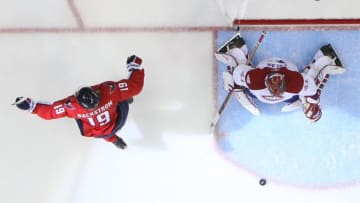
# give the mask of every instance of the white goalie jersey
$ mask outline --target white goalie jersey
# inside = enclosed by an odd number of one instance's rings
[[[273,104],[281,102],[288,100],[294,96],[310,96],[315,94],[317,89],[316,85],[313,79],[306,75],[298,72],[298,68],[292,63],[287,60],[279,58],[271,58],[262,61],[254,69],[250,66],[244,65],[239,65],[234,69],[233,73],[233,77],[235,84],[241,86],[245,87],[258,99],[262,102],[266,103]],[[284,80],[282,85],[283,85],[282,89],[280,94],[273,94],[273,93],[266,83],[269,74],[277,74],[282,77],[280,80]]]
[[[215,55],[218,60],[224,63],[228,66],[228,70],[223,73],[224,89],[234,94],[236,98],[242,106],[254,115],[260,115],[260,110],[258,109],[254,98],[264,103],[273,104],[281,102],[285,102],[287,104],[283,107],[282,112],[286,112],[294,110],[303,106],[304,113],[307,118],[312,121],[318,121],[321,117],[321,109],[319,104],[321,91],[328,79],[330,75],[341,74],[345,72],[341,62],[330,44],[323,46],[317,51],[311,64],[306,67],[303,72],[300,73],[296,65],[285,59],[275,57],[263,60],[255,67],[247,65],[247,61],[248,50],[244,40],[237,34],[220,48]]]

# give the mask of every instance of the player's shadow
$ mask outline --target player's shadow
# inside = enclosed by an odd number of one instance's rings
[[[182,101],[176,99],[172,100],[167,99],[162,101],[150,98],[130,110],[133,117],[143,137],[135,143],[138,146],[160,149],[164,149],[165,145],[164,139],[168,136],[175,135],[190,135],[208,135],[208,125],[210,128],[209,115],[209,109],[201,108],[200,103],[194,99]]]
[[[211,78],[204,74],[201,76],[193,72],[176,70],[176,76],[166,77],[157,76],[162,80],[152,80],[146,83],[142,93],[138,96],[134,98],[134,104],[131,105],[129,113],[134,120],[139,130],[143,137],[134,143],[138,146],[160,149],[165,148],[165,139],[169,138],[171,141],[171,136],[196,136],[201,135],[209,136],[210,123],[214,112]],[[174,70],[168,69],[154,70],[147,75],[173,75]]]

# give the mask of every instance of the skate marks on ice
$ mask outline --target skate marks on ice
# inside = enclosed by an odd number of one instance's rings
[[[312,124],[307,121],[301,110],[288,113],[281,113],[282,104],[270,105],[257,102],[262,113],[261,117],[253,117],[234,100],[231,101],[218,126],[219,134],[226,134],[219,139],[219,145],[222,151],[232,162],[258,176],[287,184],[309,187],[330,187],[360,182],[360,140],[358,136],[359,128],[360,102],[359,89],[355,86],[360,75],[360,71],[357,67],[360,62],[360,47],[352,45],[360,43],[360,34],[356,31],[289,31],[285,32],[277,31],[268,32],[267,40],[262,44],[262,48],[255,55],[253,63],[257,64],[262,59],[276,56],[288,59],[296,64],[300,70],[311,61],[316,51],[323,45],[331,43],[341,59],[348,73],[337,76],[331,76],[323,91],[320,102],[323,110],[323,116],[319,122]],[[260,32],[246,31],[242,33],[250,49],[254,45]],[[218,62],[218,87],[219,91],[218,102],[226,95],[222,88],[221,74],[225,67]],[[218,35],[218,44],[229,38],[234,33],[222,32]]]

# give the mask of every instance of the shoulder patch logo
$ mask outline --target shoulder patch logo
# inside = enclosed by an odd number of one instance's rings
[[[70,100],[69,100],[65,102],[65,107],[71,110],[74,110],[75,109],[72,105]]]

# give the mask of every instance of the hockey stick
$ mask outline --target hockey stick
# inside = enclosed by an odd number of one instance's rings
[[[232,91],[229,91],[222,104],[214,117],[214,118],[210,126],[211,127],[211,131],[212,133],[214,129],[219,120],[221,115],[225,109],[228,103],[229,102],[232,95]],[[255,46],[248,57],[246,64],[250,64],[250,63],[256,52],[258,48],[262,42],[266,34],[265,30],[264,32],[263,30]]]

